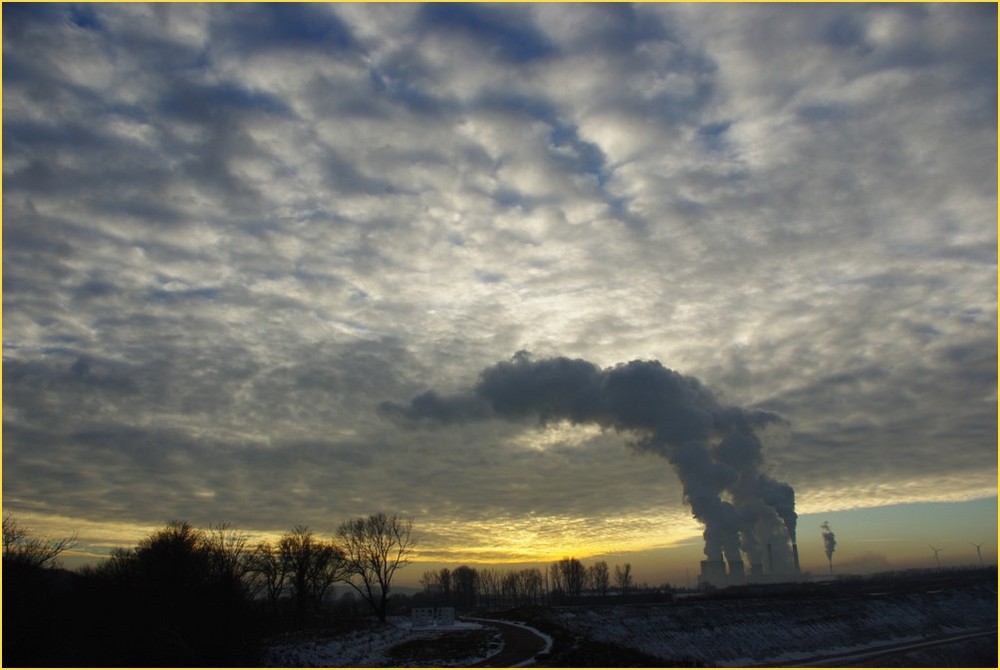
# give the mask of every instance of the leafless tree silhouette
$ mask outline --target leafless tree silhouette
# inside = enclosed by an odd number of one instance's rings
[[[358,518],[342,523],[337,530],[346,561],[347,581],[370,605],[381,622],[385,622],[392,579],[396,571],[409,563],[408,557],[416,543],[412,536],[412,520],[401,519],[398,515],[379,512],[363,518]]]
[[[600,596],[606,596],[610,581],[609,568],[606,561],[599,561],[588,568],[588,576],[591,588]]]
[[[2,561],[4,570],[23,568],[48,568],[55,567],[57,557],[64,552],[76,546],[76,534],[66,538],[55,539],[34,535],[30,530],[17,522],[11,512],[5,513],[2,522],[3,540],[3,548]]]
[[[333,584],[346,578],[350,574],[343,550],[333,543],[320,540],[305,526],[295,526],[292,530],[286,533],[279,539],[277,547],[282,570],[286,575],[294,597],[297,613],[303,617],[310,604],[318,611],[325,595]]]
[[[621,566],[616,564],[615,569],[615,582],[623,595],[634,586],[634,582],[631,569],[631,564],[627,562]]]

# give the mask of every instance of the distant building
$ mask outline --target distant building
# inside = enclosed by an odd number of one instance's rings
[[[416,608],[411,608],[411,627],[426,627],[433,626],[435,621],[434,612],[434,608],[414,607]]]
[[[455,621],[454,607],[415,607],[411,609],[411,627],[415,628],[453,626]]]

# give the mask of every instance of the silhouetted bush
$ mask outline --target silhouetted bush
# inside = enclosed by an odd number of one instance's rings
[[[103,602],[106,618],[113,626],[107,633],[119,657],[108,661],[130,664],[168,666],[247,664],[253,660],[246,651],[252,648],[257,626],[240,558],[242,543],[228,544],[219,540],[225,536],[225,528],[207,533],[196,529],[186,522],[173,522],[144,539],[134,549],[117,549],[107,562],[88,575],[99,584],[97,598]]]
[[[276,547],[264,542],[248,549],[247,536],[224,525],[201,531],[183,520],[171,522],[129,548],[116,548],[105,562],[75,573],[55,568],[55,557],[73,544],[74,538],[55,540],[36,537],[8,516],[4,518],[3,629],[3,666],[121,667],[252,666],[260,663],[259,641],[271,635],[305,627],[330,628],[349,621],[371,604],[381,618],[400,602],[387,598],[392,574],[404,561],[410,545],[409,523],[381,513],[360,521],[385,520],[398,554],[376,557],[371,564],[363,562],[365,543],[384,535],[347,536],[355,553],[348,557],[335,541],[321,540],[299,525],[283,536]],[[352,584],[362,598],[353,593],[337,602],[328,602],[333,583],[347,580],[356,575],[364,585]]]
[[[224,526],[201,532],[185,522],[172,522],[129,549],[119,548],[102,565],[75,573],[24,560],[9,560],[5,550],[4,573],[3,665],[8,666],[149,666],[153,667],[254,665],[257,660],[256,646],[261,624],[244,577],[243,538]]]

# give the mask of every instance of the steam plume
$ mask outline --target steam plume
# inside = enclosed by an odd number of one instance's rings
[[[666,368],[656,361],[633,361],[602,370],[586,360],[559,357],[537,360],[522,350],[509,361],[481,370],[477,384],[468,392],[446,398],[431,390],[414,398],[407,406],[386,402],[379,407],[386,414],[411,420],[429,420],[446,424],[497,418],[513,420],[537,417],[543,423],[565,419],[577,424],[594,424],[634,435],[633,448],[658,454],[669,461],[681,480],[685,500],[690,504],[693,516],[704,525],[705,555],[711,561],[741,562],[741,552],[746,553],[752,565],[762,562],[762,548],[773,543],[778,549],[774,560],[784,572],[793,568],[792,551],[797,517],[792,487],[764,475],[762,445],[754,429],[782,420],[775,414],[722,405],[698,380]]]
[[[825,552],[828,559],[831,575],[833,572],[832,557],[836,547],[836,540],[835,535],[831,529],[828,522],[825,521],[821,526]]]

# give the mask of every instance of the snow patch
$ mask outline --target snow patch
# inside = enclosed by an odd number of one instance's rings
[[[959,630],[976,630],[996,625],[996,600],[964,592],[939,592],[870,598],[828,599],[749,599],[726,602],[688,602],[654,607],[623,605],[607,609],[560,611],[554,617],[563,627],[596,640],[635,649],[666,660],[683,660],[723,666],[742,666],[770,663],[792,662],[821,654],[858,653],[891,643],[913,642]]]
[[[397,667],[400,661],[391,658],[390,649],[404,642],[419,639],[433,639],[449,632],[483,629],[483,625],[472,622],[460,622],[447,626],[413,627],[407,617],[388,617],[386,626],[347,633],[331,638],[311,640],[270,646],[263,653],[262,664],[266,667]],[[501,648],[492,648],[484,655],[459,659],[451,658],[422,662],[421,665],[437,667],[466,667],[482,661],[500,651]]]

